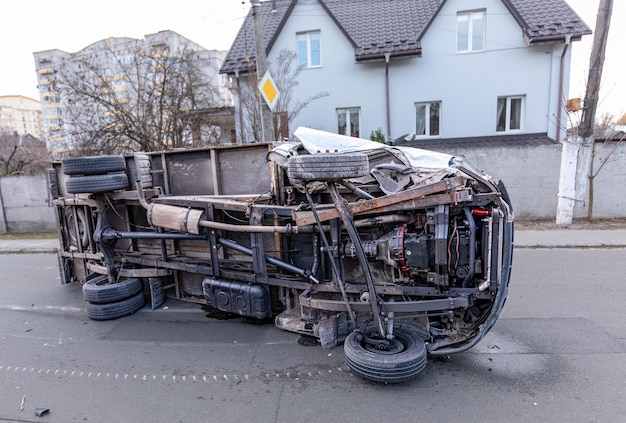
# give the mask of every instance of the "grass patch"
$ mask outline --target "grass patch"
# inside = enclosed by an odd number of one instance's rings
[[[15,240],[36,239],[57,239],[59,235],[55,232],[29,232],[27,233],[8,233],[0,234],[0,240]]]

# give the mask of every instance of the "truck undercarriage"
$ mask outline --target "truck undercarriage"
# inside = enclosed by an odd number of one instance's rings
[[[428,354],[451,354],[473,347],[494,324],[506,299],[513,248],[513,214],[503,186],[494,184],[485,174],[461,158],[405,147],[391,146],[300,128],[290,142],[118,156],[76,157],[56,163],[48,175],[62,246],[58,253],[62,283],[82,283],[88,316],[97,320],[118,318],[140,309],[147,297],[154,309],[168,297],[195,302],[211,308],[256,319],[273,319],[278,328],[318,338],[323,348],[343,344],[348,366],[359,376],[379,382],[401,382],[413,378],[425,368]]]

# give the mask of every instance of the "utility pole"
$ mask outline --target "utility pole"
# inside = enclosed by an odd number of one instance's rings
[[[601,80],[610,23],[613,5],[613,0],[601,0],[598,11],[591,55],[590,57],[589,72],[584,101],[584,107],[578,133],[583,139],[592,137],[593,133]]]
[[[590,58],[589,72],[582,114],[577,135],[568,140],[564,140],[561,167],[561,172],[559,184],[559,195],[556,220],[556,224],[571,224],[573,219],[573,211],[576,200],[576,193],[584,191],[580,187],[588,187],[588,217],[591,217],[593,206],[593,176],[594,126],[607,41],[613,4],[613,0],[600,0],[597,17],[592,50]],[[589,168],[581,169],[587,162]],[[587,181],[583,180],[586,175]]]
[[[588,174],[588,186],[587,219],[593,219],[594,195],[594,180],[595,176],[594,167],[595,147],[594,124],[598,100],[606,47],[612,12],[613,0],[601,0],[598,11],[596,27],[590,61],[587,88],[584,101],[584,107],[579,128],[579,135],[587,145],[591,146],[590,152]]]
[[[260,82],[268,68],[264,37],[262,17],[260,13],[261,9],[260,0],[251,0],[252,8],[252,14],[254,22],[254,32],[255,44],[256,62],[257,82]],[[272,112],[257,90],[257,95],[261,116],[261,120],[263,139],[266,142],[275,140],[273,126]]]

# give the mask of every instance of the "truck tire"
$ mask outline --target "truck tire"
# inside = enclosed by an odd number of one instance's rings
[[[111,320],[129,315],[137,311],[143,307],[145,303],[143,292],[140,292],[135,295],[127,299],[115,302],[103,304],[99,304],[87,303],[87,313],[88,317],[94,320]]]
[[[362,177],[369,173],[369,163],[367,155],[359,153],[335,154],[331,153],[321,153],[317,154],[312,154],[295,156],[288,159],[287,166],[287,174],[290,179],[324,181],[354,178]]]
[[[61,160],[62,170],[65,175],[92,175],[105,174],[111,172],[125,171],[126,168],[125,159],[122,155],[112,155],[108,156],[87,156],[71,158],[66,158]]]
[[[142,283],[140,279],[134,278],[123,279],[114,284],[110,284],[106,275],[101,275],[86,282],[82,287],[84,299],[93,304],[99,304],[110,303],[126,299],[136,294],[142,290]]]
[[[67,192],[71,194],[86,193],[96,193],[127,189],[128,187],[128,178],[125,172],[120,172],[116,173],[110,173],[98,175],[72,176],[66,179],[65,183]]]
[[[364,342],[359,339],[358,332],[355,331],[348,335],[344,343],[344,351],[347,364],[354,373],[362,378],[376,382],[387,383],[396,383],[408,381],[416,377],[425,367],[427,363],[427,350],[424,342],[417,333],[400,329],[394,329],[395,340],[398,348],[397,352],[378,351],[365,347]]]
[[[145,154],[136,153],[134,156],[134,160],[136,171],[137,176],[137,180],[141,182],[142,188],[152,188],[153,184],[152,181],[151,166],[151,162],[149,156]]]

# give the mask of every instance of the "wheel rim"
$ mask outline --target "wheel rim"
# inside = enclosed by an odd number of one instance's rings
[[[81,210],[71,211],[67,214],[68,225],[68,232],[71,244],[79,247],[79,242],[83,248],[87,246],[89,241],[89,235],[87,231],[87,223],[85,213]],[[76,232],[76,224],[78,227],[78,235]]]
[[[391,355],[400,353],[404,351],[406,347],[404,343],[399,338],[395,337],[390,342],[390,349],[388,350],[380,348],[377,348],[373,345],[369,343],[364,339],[360,341],[363,348],[367,351],[378,354],[383,355]]]

